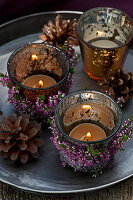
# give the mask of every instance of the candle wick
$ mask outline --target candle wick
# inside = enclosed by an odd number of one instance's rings
[[[85,113],[88,114],[86,113],[90,112],[90,109],[88,109]]]

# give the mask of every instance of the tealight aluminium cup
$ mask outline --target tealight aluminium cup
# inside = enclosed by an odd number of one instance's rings
[[[15,86],[19,86],[21,90],[21,94],[26,96],[26,98],[35,101],[38,96],[45,95],[46,100],[49,96],[51,96],[55,95],[60,89],[62,91],[63,89],[69,73],[70,65],[68,58],[62,50],[56,47],[49,44],[37,43],[31,43],[33,44],[29,44],[22,46],[14,51],[9,58],[7,64],[7,70],[10,78]]]
[[[76,91],[69,94],[62,99],[57,106],[55,112],[55,122],[58,129],[61,134],[65,139],[73,144],[79,145],[96,144],[100,144],[107,145],[112,138],[113,140],[113,138],[119,129],[121,125],[122,119],[122,113],[120,108],[118,104],[109,96],[105,94],[98,91],[84,90],[80,90],[82,91]],[[99,131],[100,129],[105,133],[105,137],[101,139],[96,139],[97,137],[92,140],[89,138],[89,141],[85,140],[85,137],[87,137],[88,129],[91,134],[92,137],[101,133]],[[85,134],[83,128],[82,128],[76,133],[72,134],[73,130],[82,124],[83,126],[87,124],[91,126],[93,125],[90,130],[86,126],[85,128],[86,132]],[[78,134],[77,136],[75,135]]]
[[[132,41],[133,37],[133,20],[124,12],[114,8],[102,7],[98,7],[89,10],[83,13],[79,19],[76,25],[76,32],[79,39],[81,52],[83,60],[85,72],[93,79],[97,80],[98,79],[103,79],[106,75],[109,69],[114,70],[118,68],[122,68],[128,52],[128,49]]]

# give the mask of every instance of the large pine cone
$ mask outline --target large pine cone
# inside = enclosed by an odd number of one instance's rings
[[[42,30],[44,34],[39,36],[43,41],[54,45],[59,47],[63,47],[62,46],[67,39],[69,39],[69,43],[73,45],[78,45],[78,41],[77,36],[75,32],[75,25],[77,20],[75,19],[71,21],[69,20],[62,20],[62,19],[61,15],[57,15],[55,19],[55,24],[50,20],[48,21],[48,25],[44,25],[43,29]]]
[[[125,73],[124,73],[122,69],[116,69],[114,73],[111,69],[107,74],[106,78],[102,81],[99,81],[99,85],[103,88],[100,89],[105,92],[106,91],[116,100],[117,100],[122,97],[123,97],[125,103],[126,102],[133,96],[133,81],[132,76],[133,74],[131,72]]]
[[[2,123],[0,123],[0,150],[5,158],[8,158],[13,161],[20,160],[21,163],[25,164],[29,159],[36,158],[39,156],[38,149],[38,147],[41,147],[43,143],[41,139],[38,137],[38,133],[41,127],[41,125],[35,121],[30,121],[28,115],[18,116],[15,114],[13,114],[8,117],[9,118],[3,117],[2,119]]]

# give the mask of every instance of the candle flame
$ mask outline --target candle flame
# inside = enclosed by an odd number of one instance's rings
[[[82,109],[86,109],[91,110],[91,106],[89,105],[84,105],[83,104]]]
[[[91,133],[89,132],[79,140],[85,141],[89,141],[89,140],[91,137]]]
[[[100,37],[105,36],[104,32],[100,31],[97,31],[97,35]]]
[[[44,85],[42,80],[40,80],[39,83],[39,88],[43,88]]]
[[[86,136],[88,138],[92,137],[91,136],[91,133],[89,131]]]
[[[32,60],[38,60],[38,56],[35,54],[32,55]]]

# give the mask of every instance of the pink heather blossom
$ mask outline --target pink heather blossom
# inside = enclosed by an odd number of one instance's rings
[[[92,152],[87,151],[87,146],[83,145],[77,145],[73,143],[66,140],[65,141],[63,140],[62,142],[62,136],[60,132],[58,130],[56,126],[54,117],[51,117],[51,124],[49,128],[50,129],[51,129],[53,135],[52,135],[51,139],[56,147],[60,154],[60,158],[64,167],[68,165],[74,168],[75,171],[91,172],[95,175],[92,177],[96,177],[96,175],[101,174],[106,168],[111,167],[111,165],[113,161],[114,156],[117,152],[119,150],[122,148],[123,144],[131,139],[133,134],[133,124],[131,120],[127,120],[116,134],[108,144],[107,146],[104,146],[104,150],[100,146],[99,149],[96,145],[92,145]],[[127,135],[127,140],[123,140],[123,136]],[[95,152],[97,149],[98,153],[96,155]],[[62,144],[64,145],[62,147],[61,143]]]

